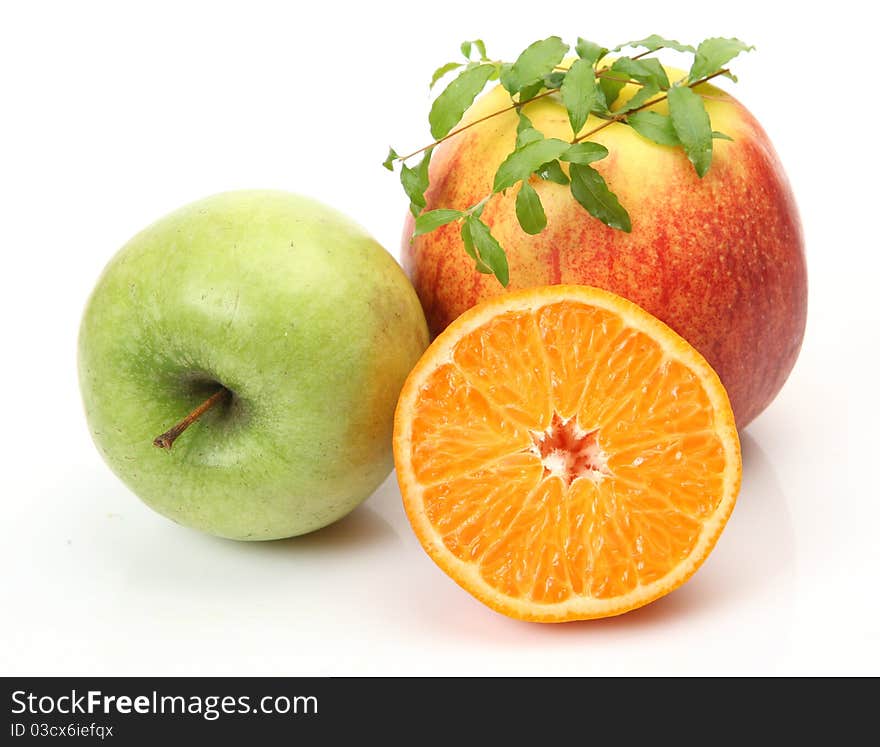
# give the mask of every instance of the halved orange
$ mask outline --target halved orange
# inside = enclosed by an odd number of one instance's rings
[[[465,312],[434,341],[405,382],[395,414],[394,451],[398,479],[409,520],[427,553],[456,582],[494,610],[518,619],[555,622],[611,616],[642,606],[682,585],[709,555],[733,508],[741,479],[740,447],[730,404],[718,376],[699,353],[671,329],[633,303],[608,292],[585,286],[553,286],[503,294]]]

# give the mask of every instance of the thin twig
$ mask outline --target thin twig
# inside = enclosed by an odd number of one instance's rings
[[[574,144],[582,141],[603,129],[615,123],[618,123],[635,113],[659,103],[667,99],[669,95],[665,94],[663,96],[649,101],[631,110],[614,115],[611,119],[592,129],[580,136],[574,138],[571,142]],[[693,88],[714,78],[729,72],[729,69],[722,69],[701,79],[688,84],[687,88]]]
[[[579,137],[574,138],[570,143],[575,144],[584,140],[591,135],[613,124],[618,123],[630,115],[636,112],[666,100],[667,94],[648,102],[632,110],[615,115],[606,121]],[[714,73],[688,85],[689,88],[693,88],[714,78],[729,72],[726,68]],[[492,193],[479,202],[467,210],[472,211],[479,205],[486,202],[490,198],[493,193]]]
[[[531,102],[550,95],[560,89],[553,88],[534,96],[523,102],[517,103],[480,118],[451,131],[445,136],[437,140],[432,143],[404,156],[400,156],[394,160],[404,161],[437,145],[461,133],[474,126],[494,117],[512,110],[517,109]]]
[[[551,88],[524,101],[519,102],[473,121],[451,131],[446,135],[430,144],[403,156],[398,156],[395,160],[403,162],[469,129],[474,126],[494,117],[524,106],[527,104],[550,95],[558,91],[558,88]],[[630,59],[637,60],[657,50],[648,50],[633,56]],[[601,77],[611,69],[608,65],[595,72],[597,77]],[[644,85],[635,81],[626,81],[638,85]],[[610,79],[621,80],[615,78]]]

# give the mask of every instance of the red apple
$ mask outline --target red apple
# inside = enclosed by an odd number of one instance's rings
[[[681,149],[657,145],[623,124],[613,124],[589,138],[608,147],[610,156],[594,164],[631,216],[632,233],[611,229],[587,213],[564,186],[531,177],[547,213],[548,227],[532,237],[520,229],[515,213],[516,187],[491,198],[481,215],[508,254],[511,289],[559,283],[589,284],[613,291],[637,303],[675,329],[709,360],[727,388],[739,428],[748,424],[772,401],[792,369],[803,339],[807,301],[806,268],[799,217],[786,176],[765,132],[743,104],[714,86],[699,85],[714,129],[729,135],[734,141],[715,140],[712,166],[701,180]],[[413,225],[411,216],[405,226],[402,259],[422,302],[432,333],[436,335],[462,312],[482,300],[506,291],[494,276],[479,274],[464,249],[456,223],[411,240]],[[431,164],[426,209],[466,208],[490,194],[495,170],[514,146],[517,116],[511,111],[482,122],[438,146]],[[565,109],[554,97],[546,97],[523,107],[534,126],[548,137],[572,138]],[[508,95],[500,87],[480,98],[465,117],[465,124],[510,105]],[[597,125],[592,117],[582,133]],[[665,102],[655,109],[666,114]]]

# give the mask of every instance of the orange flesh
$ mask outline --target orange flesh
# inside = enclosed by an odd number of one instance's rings
[[[693,553],[706,521],[724,498],[725,449],[716,429],[715,411],[700,379],[691,369],[667,355],[657,341],[608,310],[566,300],[529,310],[515,310],[500,314],[463,336],[454,346],[451,361],[441,364],[423,380],[411,424],[410,470],[422,488],[423,511],[446,549],[461,561],[477,566],[482,580],[499,594],[539,604],[561,603],[576,597],[610,600],[665,577]]]

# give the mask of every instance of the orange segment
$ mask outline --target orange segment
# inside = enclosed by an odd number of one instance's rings
[[[470,382],[479,389],[505,417],[520,422],[533,429],[544,429],[549,425],[553,410],[548,382],[550,373],[543,352],[543,347],[533,315],[526,313],[510,313],[495,319],[491,325],[485,325],[464,336],[455,347],[452,358]],[[522,354],[514,356],[509,355],[509,350],[518,350]]]
[[[520,619],[552,622],[609,616],[642,606],[683,584],[707,557],[732,511],[741,477],[739,444],[728,399],[715,373],[694,349],[665,325],[632,303],[607,292],[583,286],[555,286],[504,294],[468,311],[437,338],[409,376],[401,394],[395,418],[394,454],[406,512],[423,546],[439,566],[468,591],[495,610]]]
[[[427,375],[423,385],[418,411],[413,413],[411,463],[419,480],[430,483],[442,478],[472,472],[497,459],[526,448],[532,442],[525,427],[505,417],[478,391],[469,383],[455,366],[448,364],[439,366]]]
[[[488,548],[481,544],[495,537],[506,535],[518,512],[518,501],[512,501],[511,496],[530,492],[542,479],[543,466],[533,454],[515,453],[464,476],[448,480],[427,488],[424,494],[424,509],[446,547],[461,560],[472,561],[482,556]]]
[[[597,372],[593,362],[603,356],[623,329],[623,323],[619,316],[596,307],[574,303],[550,304],[537,311],[536,315],[551,372],[554,409],[562,419],[569,419],[577,410],[588,376]]]

